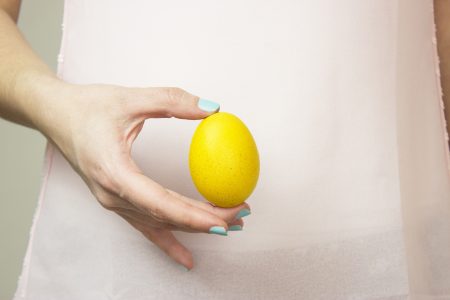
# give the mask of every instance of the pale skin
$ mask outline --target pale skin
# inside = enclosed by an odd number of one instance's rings
[[[188,269],[194,268],[192,253],[174,237],[173,231],[182,231],[194,233],[209,233],[209,229],[214,226],[220,226],[227,230],[232,225],[243,225],[243,220],[235,218],[241,209],[251,209],[247,203],[231,208],[219,208],[205,201],[194,200],[167,189],[145,176],[131,157],[130,153],[133,142],[141,130],[145,120],[151,118],[165,118],[202,119],[215,112],[205,112],[196,106],[199,98],[179,88],[163,87],[133,88],[108,85],[80,85],[70,84],[59,79],[55,75],[32,50],[20,33],[16,25],[20,4],[20,0],[0,0],[0,117],[40,131],[52,143],[58,148],[76,172],[80,175],[100,204],[105,208],[118,214],[174,260]]]
[[[221,226],[226,229],[233,224],[243,225],[243,220],[234,218],[241,209],[250,209],[247,203],[231,208],[219,208],[208,203],[188,198],[167,189],[145,176],[132,159],[130,153],[133,142],[139,133],[145,120],[150,118],[173,117],[187,119],[201,119],[212,113],[200,110],[197,106],[198,97],[178,88],[156,87],[134,88],[106,85],[76,85],[59,80],[32,50],[18,30],[16,24],[21,0],[0,0],[0,117],[40,131],[54,145],[58,148],[73,168],[81,177],[102,206],[117,213],[173,259],[190,270],[194,264],[191,252],[174,237],[172,231],[183,231],[195,233],[208,233],[211,226]],[[442,82],[446,107],[450,108],[450,38],[450,0],[435,0],[436,21],[438,26],[438,44],[441,61]],[[450,109],[446,109],[447,120],[450,120]]]

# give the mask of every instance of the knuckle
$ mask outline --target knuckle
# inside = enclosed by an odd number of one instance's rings
[[[117,203],[112,197],[104,195],[102,195],[97,197],[98,201],[102,207],[108,210],[112,211],[116,209],[118,207]]]
[[[111,173],[101,166],[96,166],[95,170],[94,171],[94,177],[96,182],[105,190],[109,192],[114,193],[120,194],[119,189],[116,182],[113,177]]]
[[[158,209],[151,209],[150,212],[151,217],[155,220],[161,223],[168,221],[163,212],[162,212]]]
[[[167,98],[169,105],[174,106],[179,104],[187,94],[186,91],[178,87],[171,87],[166,89],[167,96],[166,94]]]
[[[159,205],[156,205],[151,208],[148,211],[151,217],[155,220],[161,223],[164,223],[168,221],[167,216],[163,208]]]

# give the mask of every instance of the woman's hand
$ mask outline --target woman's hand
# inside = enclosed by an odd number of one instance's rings
[[[20,1],[12,0],[0,1],[0,117],[39,130],[58,148],[74,169],[83,179],[103,207],[116,212],[174,259],[189,269],[193,267],[192,257],[189,251],[175,239],[170,230],[180,230],[192,232],[211,232],[225,235],[230,224],[243,224],[241,220],[234,220],[235,215],[242,209],[249,209],[245,203],[237,207],[227,209],[215,207],[207,203],[193,200],[166,189],[145,176],[131,158],[130,153],[132,144],[147,118],[172,117],[191,119],[202,119],[219,108],[202,101],[198,107],[198,98],[177,88],[131,88],[103,85],[73,85],[62,82],[54,74],[37,56],[22,37],[15,24]],[[241,214],[248,214],[249,210],[244,210]]]
[[[172,117],[191,119],[201,119],[215,112],[218,108],[203,102],[198,105],[198,98],[180,89],[174,88],[131,88],[103,85],[91,85],[87,86],[67,84],[57,79],[53,72],[35,54],[21,35],[15,23],[19,9],[20,0],[0,0],[0,117],[41,131],[52,143],[56,145],[75,170],[83,179],[103,207],[116,212],[174,259],[189,269],[193,267],[192,257],[189,251],[175,239],[171,230],[225,234],[230,224],[242,224],[242,220],[234,220],[235,215],[242,209],[249,209],[245,203],[237,207],[226,209],[215,207],[207,203],[193,200],[166,189],[145,176],[130,157],[131,146],[147,118]],[[240,215],[248,214],[249,210],[244,210]]]
[[[242,219],[234,219],[242,209],[241,215],[249,212],[249,206],[245,203],[233,208],[221,208],[180,195],[173,191],[167,189],[145,176],[130,156],[132,144],[142,128],[145,120],[149,118],[166,118],[201,119],[219,110],[218,105],[198,98],[179,88],[130,88],[106,85],[75,85],[64,83],[58,80],[50,80],[39,85],[46,88],[37,94],[53,95],[48,99],[39,103],[47,103],[35,111],[32,118],[34,125],[56,145],[74,169],[83,179],[102,206],[117,213],[175,260],[190,270],[193,266],[192,255],[174,236],[170,230],[178,230],[196,233],[215,233],[226,235],[229,225],[243,225]]]

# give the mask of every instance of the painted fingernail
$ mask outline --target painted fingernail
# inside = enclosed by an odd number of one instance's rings
[[[231,231],[240,231],[242,230],[242,226],[240,225],[231,225],[228,230]]]
[[[246,209],[242,209],[242,211],[241,209],[237,215],[236,215],[235,219],[239,219],[243,217],[247,216],[251,214],[250,210]]]
[[[217,234],[220,235],[227,236],[227,232],[224,227],[220,226],[213,226],[209,229],[209,233]]]
[[[206,99],[200,98],[198,101],[198,107],[202,110],[208,112],[213,112],[217,111],[220,107],[221,106],[217,103]]]

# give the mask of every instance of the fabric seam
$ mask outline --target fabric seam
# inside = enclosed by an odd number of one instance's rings
[[[52,166],[53,156],[53,149],[51,144],[47,140],[46,148],[44,169],[45,171],[43,179],[36,209],[33,218],[32,225],[30,231],[28,245],[23,263],[22,269],[22,273],[19,278],[18,287],[16,293],[15,298],[20,294],[21,298],[25,297],[28,283],[29,272],[31,260],[31,254],[33,246],[34,235],[40,215],[41,210],[43,203],[50,171]]]
[[[47,189],[47,185],[52,167],[54,155],[54,149],[52,144],[47,139],[46,147],[45,158],[43,179],[36,209],[34,214],[29,236],[28,244],[22,267],[21,275],[19,276],[18,283],[14,298],[25,298],[27,292],[31,260],[31,254],[33,246],[34,235],[40,215]],[[61,39],[60,50],[57,59],[57,76],[62,79],[64,61],[62,53],[64,53],[66,41],[65,26],[68,12],[67,5],[68,5],[66,0],[63,7],[63,15],[61,29]]]

